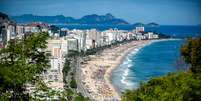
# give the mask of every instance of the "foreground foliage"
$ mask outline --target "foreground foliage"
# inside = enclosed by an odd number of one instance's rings
[[[190,38],[189,38],[186,44],[185,43],[181,49],[181,54],[182,54],[185,61],[187,63],[190,65],[190,71],[194,73],[201,73],[201,38],[194,39]]]
[[[0,50],[0,94],[1,98],[5,99],[16,100],[27,100],[28,98],[28,93],[25,92],[25,84],[30,83],[35,83],[38,79],[40,73],[41,75],[41,72],[49,67],[49,60],[48,58],[49,54],[43,51],[46,47],[48,35],[47,33],[39,33],[37,34],[33,34],[23,39],[17,39],[9,41],[6,47]]]
[[[22,39],[17,39],[9,41],[6,47],[1,49],[0,50],[0,101],[43,101],[52,100],[71,101],[75,101],[73,100],[80,101],[88,101],[89,99],[84,97],[80,94],[78,94],[70,89],[65,89],[67,90],[61,91],[55,90],[48,87],[46,85],[41,78],[40,74],[49,67],[50,67],[49,62],[49,58],[50,54],[44,51],[47,47],[47,39],[49,38],[48,33],[34,33]],[[32,92],[30,94],[27,90],[27,84],[33,85],[36,89]],[[65,65],[67,69],[68,70],[63,70],[67,72],[70,68],[69,61],[66,61]],[[73,81],[72,85],[74,85],[76,81]]]
[[[142,84],[139,89],[133,90],[128,90],[124,93],[122,97],[122,101],[201,101],[201,38],[196,38],[198,39],[188,39],[188,41],[183,45],[181,49],[181,53],[182,57],[189,66],[189,70],[184,72],[185,71],[175,72],[177,73],[168,74],[167,76],[155,78],[152,79],[146,83]]]
[[[199,77],[195,77],[192,73],[176,73],[172,74],[167,75],[169,76],[157,78],[151,80],[145,84],[142,84],[140,88],[136,90],[130,91],[125,91],[127,92],[123,94],[122,101],[199,101],[197,100],[201,98],[200,96],[201,94],[201,81]]]

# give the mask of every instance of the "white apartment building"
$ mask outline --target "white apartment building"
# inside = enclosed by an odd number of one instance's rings
[[[44,32],[48,32],[48,30],[49,29],[45,28],[40,29],[39,27],[32,25],[25,25],[24,28],[24,32],[27,33],[31,33]]]
[[[156,39],[160,37],[158,35],[153,33],[154,32],[149,32],[145,34],[145,37],[148,39]]]
[[[141,33],[136,33],[136,39],[138,40],[142,40],[146,39],[146,36]]]
[[[11,39],[15,39],[16,35],[16,26],[12,24],[9,24],[7,28],[6,41],[10,41]]]
[[[136,33],[144,32],[145,30],[146,29],[142,26],[140,27],[136,27],[136,31],[135,29]]]
[[[17,34],[24,34],[25,33],[24,26],[22,25],[18,25],[16,26],[17,32],[16,30]]]
[[[17,24],[16,29],[17,38],[21,39],[24,35],[25,34],[25,30],[23,25],[18,25]]]
[[[78,50],[79,52],[84,51],[86,51],[86,35],[87,37],[86,31],[80,30],[76,31],[78,32],[74,32],[76,33],[72,36],[76,39],[77,39],[78,46],[77,44],[78,47]]]
[[[103,31],[102,34],[104,38],[107,38],[103,40],[106,40],[102,43],[104,43],[105,46],[105,44],[108,45],[109,45],[115,42],[115,39],[117,34],[114,32],[112,31],[114,30],[105,30],[107,31]]]
[[[67,40],[63,39],[65,38],[62,38],[58,39],[48,40],[48,47],[46,51],[51,53],[50,61],[50,65],[51,67],[42,74],[43,77],[45,82],[47,82],[52,81],[47,85],[50,87],[57,89],[63,89],[63,75],[62,71],[64,66],[65,59],[64,57],[67,53]]]
[[[66,37],[67,43],[67,51],[79,51],[78,48],[78,39],[75,38],[70,36],[68,36]]]
[[[87,49],[99,47],[101,46],[101,42],[102,40],[101,39],[102,37],[100,32],[95,29],[90,29],[92,30],[86,30],[86,45]]]
[[[121,42],[119,41],[127,40],[132,37],[133,37],[133,33],[129,33],[128,31],[113,29],[115,30],[112,29],[104,31],[103,30],[102,34],[104,38],[108,38],[104,40],[108,41],[106,42],[108,46],[109,45],[118,41]]]
[[[128,32],[127,35],[127,39],[129,40],[134,39],[134,33],[130,32]]]

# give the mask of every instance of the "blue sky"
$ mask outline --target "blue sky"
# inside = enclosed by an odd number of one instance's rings
[[[10,15],[33,14],[38,15],[58,15],[71,16],[77,18],[79,18],[85,15],[94,14],[98,14],[102,15],[103,14],[110,13],[119,18],[125,19],[127,21],[131,23],[141,22],[144,23],[154,22],[165,25],[190,25],[201,24],[201,0],[0,0],[0,11],[6,13]]]

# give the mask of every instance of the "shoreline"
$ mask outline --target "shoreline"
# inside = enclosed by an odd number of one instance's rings
[[[119,65],[123,63],[123,61],[127,56],[130,53],[136,49],[140,49],[155,42],[162,41],[171,40],[173,39],[158,39],[154,40],[147,40],[133,41],[122,45],[121,43],[120,45],[107,49],[103,50],[100,54],[96,55],[91,55],[90,54],[88,62],[86,60],[87,64],[83,65],[81,69],[83,76],[82,82],[85,87],[84,88],[88,91],[90,96],[92,97],[91,99],[95,100],[95,99],[99,101],[115,99],[116,100],[120,100],[120,95],[121,95],[119,91],[112,82],[112,72],[119,67]]]
[[[116,87],[112,82],[112,75],[114,70],[118,69],[119,66],[123,63],[125,59],[131,52],[136,51],[135,49],[139,49],[138,50],[135,54],[137,54],[139,50],[151,44],[156,42],[163,41],[163,39],[158,39],[154,40],[147,40],[150,42],[137,46],[132,48],[125,51],[127,52],[123,53],[124,54],[120,60],[120,61],[115,68],[114,67],[108,75],[110,75],[109,82],[110,80],[110,84],[112,84],[112,85],[115,89],[118,94],[121,95],[121,90],[120,92],[119,88]],[[168,40],[170,39],[166,39],[164,41]]]
[[[128,52],[124,53],[124,57],[123,55],[120,61],[118,65],[117,63],[117,66],[111,70],[110,74],[109,72],[110,78],[109,77],[110,81],[110,82],[113,86],[119,95],[121,95],[121,90],[120,92],[119,88],[116,87],[112,82],[112,75],[114,70],[118,69],[119,66],[123,63],[125,59],[131,52],[135,51],[135,49],[138,49],[139,50],[144,47],[152,43],[154,43],[152,42],[154,41],[150,42],[145,45],[143,44],[142,46],[136,47],[127,51]],[[137,51],[135,54],[136,54],[139,52]],[[156,40],[155,39],[155,41],[156,41]]]
[[[124,61],[127,56],[134,51],[136,51],[134,54],[137,54],[139,50],[143,48],[156,42],[167,41],[172,41],[179,40],[183,40],[181,39],[174,38],[171,38],[167,39],[160,39],[150,40],[150,42],[146,44],[140,46],[133,49],[127,53],[125,55],[121,60],[121,63],[117,65],[117,67],[112,70],[110,74],[110,82],[116,90],[120,96],[122,92],[121,93],[120,89],[113,84],[112,79],[113,71],[119,68],[119,67]],[[137,52],[135,49],[138,49]]]

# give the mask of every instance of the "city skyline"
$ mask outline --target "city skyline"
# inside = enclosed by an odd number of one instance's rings
[[[2,0],[0,6],[0,11],[12,16],[14,15],[31,14],[45,16],[50,16],[59,15],[70,16],[76,18],[80,18],[83,16],[93,14],[103,15],[107,13],[112,13],[115,17],[124,19],[130,23],[134,23],[139,22],[146,23],[155,22],[164,25],[194,25],[201,24],[201,2],[198,0],[162,0],[164,1],[156,0],[155,2],[147,0],[119,0],[118,2],[114,0],[84,0],[86,1],[80,0],[75,0],[77,1],[69,0],[60,0],[56,2],[52,0],[45,1],[33,0],[28,1],[24,0],[12,1],[14,0]]]

